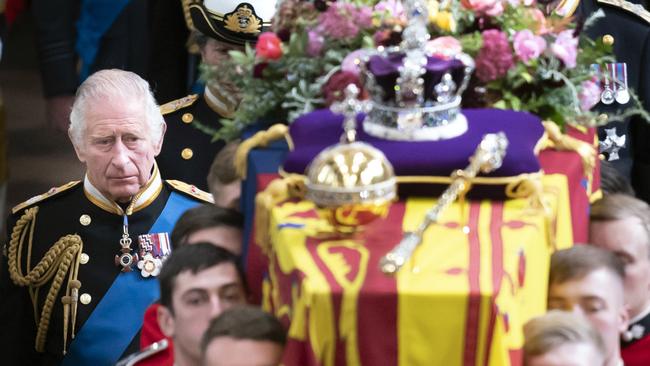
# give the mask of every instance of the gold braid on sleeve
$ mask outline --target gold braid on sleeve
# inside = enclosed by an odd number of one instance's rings
[[[67,235],[60,238],[46,253],[34,268],[30,269],[34,230],[38,211],[38,207],[34,207],[25,211],[13,228],[7,252],[9,273],[12,280],[17,286],[28,286],[34,310],[34,315],[37,326],[37,333],[35,341],[35,350],[43,353],[54,302],[67,276],[66,294],[62,297],[64,326],[63,333],[64,353],[67,346],[68,330],[69,323],[72,323],[71,332],[74,339],[74,330],[77,307],[78,293],[81,283],[77,280],[80,256],[84,244],[78,235]],[[39,289],[51,280],[51,284],[39,316],[37,308]],[[27,255],[25,272],[22,267],[22,256],[24,243],[27,237]]]

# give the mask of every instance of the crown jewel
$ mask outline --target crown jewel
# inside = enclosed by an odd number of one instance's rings
[[[467,129],[467,121],[460,111],[461,95],[467,86],[474,67],[474,61],[467,54],[460,54],[447,59],[431,55],[425,50],[429,35],[427,29],[428,14],[426,1],[418,0],[405,1],[404,8],[410,20],[402,35],[403,39],[399,47],[379,48],[368,56],[361,64],[365,85],[371,97],[371,109],[363,124],[365,132],[378,137],[397,140],[435,140],[451,138],[463,134]]]

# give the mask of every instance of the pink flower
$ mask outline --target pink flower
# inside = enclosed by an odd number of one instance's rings
[[[482,32],[483,44],[475,60],[476,66],[476,75],[478,79],[484,82],[495,80],[506,75],[509,69],[513,66],[514,62],[512,52],[506,34],[496,29],[491,29]]]
[[[503,0],[461,0],[461,3],[465,9],[471,10],[480,15],[488,15],[494,17],[502,14],[504,9],[503,4]]]
[[[551,50],[554,55],[561,60],[568,69],[574,68],[576,65],[578,39],[573,36],[573,30],[566,30],[559,33],[555,41],[551,46]]]
[[[337,39],[350,39],[356,37],[359,33],[361,29],[365,29],[371,27],[372,23],[372,11],[369,7],[363,6],[358,7],[351,3],[335,2],[330,5],[328,9],[319,16],[319,31],[324,35]]]
[[[399,18],[404,18],[405,14],[403,6],[401,1],[393,0],[384,0],[377,3],[374,7],[374,11],[382,13],[385,12],[389,13],[392,17]]]
[[[282,56],[281,40],[275,33],[271,32],[265,32],[260,35],[256,44],[256,54],[262,58],[268,60],[275,60],[281,58]]]
[[[527,63],[529,61],[538,58],[542,54],[546,47],[546,42],[543,37],[536,36],[529,30],[528,29],[517,32],[514,36],[513,44],[515,53],[522,62]]]
[[[308,35],[307,54],[310,56],[315,57],[320,55],[323,48],[324,42],[324,38],[321,34],[314,30],[308,31]]]
[[[545,15],[540,9],[536,8],[531,8],[527,10],[530,15],[530,17],[536,21],[535,33],[542,35],[548,33],[550,30],[547,25],[547,21]]]
[[[359,49],[352,52],[347,55],[343,60],[341,66],[341,70],[344,72],[350,73],[358,76],[360,72],[360,64],[368,52],[368,51],[363,49]]]
[[[426,47],[427,53],[436,56],[446,59],[452,58],[458,54],[462,52],[462,46],[460,42],[455,38],[451,36],[444,36],[433,39],[427,42]]]
[[[581,85],[581,89],[578,96],[580,103],[580,108],[584,111],[588,111],[599,102],[602,90],[596,83],[590,80],[586,80]]]

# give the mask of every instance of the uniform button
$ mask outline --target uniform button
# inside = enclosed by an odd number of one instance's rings
[[[92,221],[90,216],[86,214],[82,214],[79,219],[80,223],[84,226],[88,226],[91,222]]]
[[[85,293],[80,296],[80,302],[85,305],[88,305],[92,300],[91,294]]]
[[[598,156],[600,161],[605,160],[605,156],[604,154],[599,154]]]
[[[613,45],[615,40],[613,36],[609,34],[607,34],[602,37],[603,44],[610,46]]]
[[[184,123],[188,123],[188,124],[192,122],[193,120],[193,115],[190,113],[184,113],[181,118]]]
[[[599,122],[606,122],[608,119],[608,115],[605,113],[601,113],[598,117]]]
[[[88,254],[84,253],[83,252],[80,256],[80,263],[82,264],[86,264],[88,263],[90,258]]]
[[[192,158],[193,157],[193,153],[192,149],[188,148],[184,148],[181,153],[182,158],[186,160],[188,160]]]

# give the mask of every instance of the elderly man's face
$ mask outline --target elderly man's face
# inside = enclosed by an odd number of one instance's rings
[[[109,199],[120,202],[127,202],[147,183],[151,175],[155,157],[160,152],[162,145],[162,135],[158,141],[153,141],[146,119],[144,103],[140,100],[131,98],[117,98],[105,100],[96,101],[93,107],[88,109],[86,116],[86,128],[84,132],[82,146],[74,146],[79,159],[86,164],[88,177],[92,184]]]

